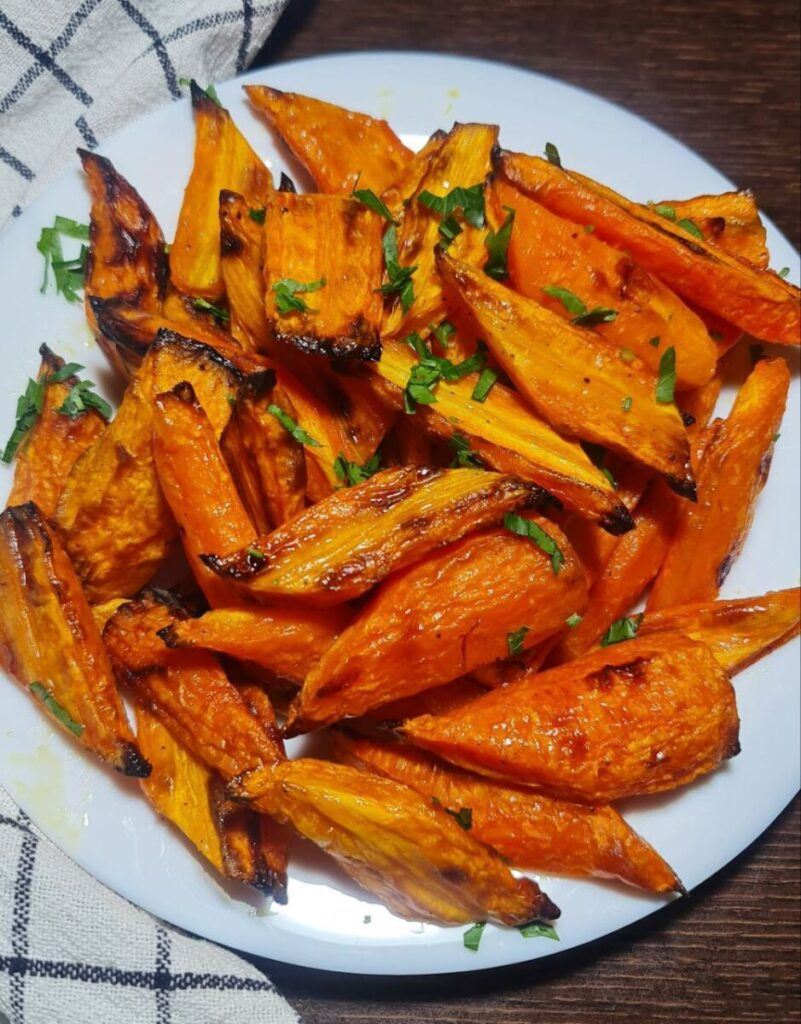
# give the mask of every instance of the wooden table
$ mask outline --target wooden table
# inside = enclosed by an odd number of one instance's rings
[[[797,0],[664,0],[660,3],[632,3],[626,0],[330,0],[293,0],[257,65],[334,51],[396,48],[433,50],[498,59],[560,78],[619,103],[675,135],[740,185],[754,188],[763,211],[798,245],[801,167],[799,148],[799,35]],[[767,833],[733,863],[691,895],[655,917],[590,946],[537,963],[443,979],[363,980],[263,963],[265,969],[300,1012],[306,1024],[372,1024],[378,1022],[485,1024],[646,1024],[767,1022],[779,1024],[799,1020],[799,867],[800,806],[798,798]]]

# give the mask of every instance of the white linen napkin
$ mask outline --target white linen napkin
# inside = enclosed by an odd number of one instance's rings
[[[162,923],[108,890],[63,855],[0,789],[0,1024],[239,1024],[297,1024],[299,1017],[256,968],[228,951]],[[0,227],[46,186],[74,157],[75,146],[92,148],[113,131],[145,112],[181,95],[180,77],[194,77],[204,84],[226,79],[245,68],[272,29],[287,0],[0,0]]]

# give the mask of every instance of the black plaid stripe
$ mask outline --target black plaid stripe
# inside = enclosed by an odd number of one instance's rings
[[[170,996],[169,989],[171,944],[169,935],[163,927],[156,926],[156,969],[155,978],[156,1000],[156,1024],[170,1024],[171,1017],[170,1008]]]
[[[88,149],[92,150],[96,149],[98,145],[98,140],[82,114],[75,122],[75,126],[79,131]]]
[[[90,106],[93,102],[91,97],[74,80],[64,69],[59,66],[47,51],[43,50],[32,41],[4,12],[0,6],[0,28],[4,29],[15,42],[29,53],[53,75],[56,80],[80,102],[85,106]]]
[[[59,55],[69,44],[81,25],[104,0],[84,0],[72,14],[60,35],[51,43],[46,52],[51,59]],[[37,80],[46,69],[44,64],[37,61],[28,69],[0,102],[0,114],[6,113],[24,94],[33,82]]]
[[[180,26],[162,36],[162,43],[167,44],[185,38],[198,32],[230,24],[234,24],[245,19],[245,9],[218,12],[195,19]],[[251,36],[252,34],[252,19],[274,13],[281,4],[280,0],[275,2],[254,7],[249,3],[252,12],[251,23]]]
[[[259,992],[270,993],[275,992],[274,986],[266,979],[243,978],[235,975],[184,971],[175,973],[168,972],[159,979],[157,971],[125,970],[114,967],[20,956],[0,956],[0,972],[5,971],[27,977],[66,980],[92,984],[109,984],[115,986],[139,988],[155,991],[160,987],[169,992],[175,992],[195,990],[202,991]],[[18,1024],[12,1019],[11,1024]]]
[[[27,181],[33,181],[35,176],[33,171],[25,164],[1,145],[0,146],[0,160],[8,165]]]
[[[174,100],[181,97],[181,92],[178,82],[176,73],[164,41],[154,26],[130,0],[117,0],[120,6],[134,23],[150,38],[160,63],[169,89]]]
[[[238,51],[236,65],[236,72],[241,73],[246,67],[248,49],[251,41],[253,18],[253,9],[252,0],[243,0],[243,29],[240,44]]]
[[[11,1014],[10,1024],[24,1024],[25,984],[25,974],[17,969],[20,960],[26,957],[29,951],[29,932],[31,901],[31,892],[38,841],[32,830],[28,826],[30,821],[21,810],[16,823],[22,829],[23,837],[19,853],[14,892],[14,900],[11,930],[11,949],[13,955],[8,966],[9,978],[9,1006]]]

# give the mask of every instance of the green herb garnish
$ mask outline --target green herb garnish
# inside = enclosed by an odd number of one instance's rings
[[[381,468],[380,461],[380,455],[376,453],[362,465],[347,459],[344,454],[340,452],[333,465],[336,476],[347,487],[358,485],[372,476]]]
[[[11,462],[25,436],[35,423],[41,413],[43,407],[45,386],[44,382],[29,379],[24,393],[18,398],[16,412],[16,421],[10,437],[2,454],[2,460],[5,464]]]
[[[529,632],[530,628],[526,626],[522,626],[518,630],[507,633],[507,648],[510,656],[517,656],[522,652],[524,640],[526,636]]]
[[[518,930],[524,938],[544,937],[556,941],[560,941],[559,937],[553,925],[537,922],[522,926],[518,926]]]
[[[704,240],[704,236],[702,232],[695,222],[688,218],[687,218],[676,221],[677,225],[689,233],[702,240]]]
[[[45,266],[40,293],[45,294],[49,280],[49,273],[52,268],[56,293],[62,295],[68,302],[77,302],[81,300],[79,292],[83,289],[88,250],[85,245],[81,245],[78,256],[71,259],[64,259],[61,236],[85,242],[89,241],[90,231],[89,226],[61,216],[56,216],[52,227],[43,228],[37,243],[37,248],[44,258]]]
[[[78,382],[71,387],[64,401],[57,411],[58,413],[66,416],[70,419],[75,419],[92,408],[107,420],[112,416],[112,410],[109,404],[100,396],[94,393],[95,383],[87,380]]]
[[[265,560],[266,556],[262,551],[254,547],[248,547],[246,551],[247,556],[257,561],[261,561]]]
[[[454,454],[451,464],[453,468],[483,468],[483,465],[478,455],[472,450],[469,440],[463,435],[459,433],[454,433],[449,440],[449,444]]]
[[[436,806],[455,819],[458,824],[467,832],[472,828],[472,809],[468,807],[460,807],[459,811],[454,811],[443,805],[438,798],[432,797],[432,803]]]
[[[656,336],[649,339],[649,345],[656,348],[660,345],[661,341],[660,337]]]
[[[509,531],[520,536],[529,538],[546,554],[550,556],[551,564],[554,574],[558,575],[565,563],[565,558],[560,548],[550,535],[536,523],[526,519],[515,513],[506,513],[504,520],[504,527]]]
[[[456,333],[456,329],[453,324],[444,319],[438,326],[429,325],[429,328],[434,337],[443,348],[448,348],[451,337]]]
[[[414,413],[416,404],[432,404],[437,401],[433,390],[440,380],[458,380],[472,373],[481,371],[485,367],[486,359],[484,347],[479,347],[473,355],[457,364],[446,358],[434,355],[418,333],[414,332],[404,340],[414,349],[419,361],[412,369],[404,394],[404,406],[407,413]]]
[[[790,270],[790,266],[785,266],[777,272],[779,277],[783,279],[789,276]]]
[[[577,613],[573,613],[565,620],[566,624],[569,628],[576,628],[582,621],[582,616]]]
[[[216,90],[214,84],[210,84],[205,87],[207,88],[200,90],[213,102],[218,106],[222,108],[222,105]],[[178,80],[179,85],[186,87],[190,87],[192,83],[191,79],[184,77],[180,77]]]
[[[192,306],[196,311],[210,315],[218,325],[222,326],[230,322],[230,314],[228,310],[218,305],[214,304],[203,298],[196,298],[192,300]]]
[[[300,293],[314,292],[324,287],[327,283],[324,277],[312,282],[301,282],[289,278],[280,280],[271,286],[276,298],[276,307],[280,315],[285,315],[293,312],[312,313],[318,311],[308,306],[306,302],[298,297]]]
[[[572,314],[571,324],[593,328],[596,324],[612,322],[617,316],[617,311],[613,309],[604,307],[596,307],[592,309],[588,309],[584,302],[574,293],[560,286],[550,285],[541,289],[544,293],[558,300],[568,312]]]
[[[558,167],[562,167],[561,159],[557,146],[550,142],[546,142],[544,151],[547,159],[550,163]]]
[[[418,201],[442,217],[439,229],[441,239],[440,246],[446,250],[451,243],[463,230],[455,214],[460,211],[467,223],[476,228],[484,227],[485,220],[484,188],[481,183],[467,188],[458,186],[442,197],[425,190],[419,194]]]
[[[265,223],[266,215],[266,209],[250,208],[248,212],[250,218],[257,223],[262,225]]]
[[[498,377],[498,373],[490,368],[484,368],[481,372],[478,380],[471,395],[471,400],[482,403],[486,400],[490,391],[497,381]]]
[[[75,721],[68,712],[53,696],[47,688],[38,682],[32,682],[29,687],[31,691],[42,703],[52,716],[77,737],[81,736],[85,730],[85,726]]]
[[[352,196],[363,205],[375,212],[392,224],[396,224],[397,222],[388,208],[382,200],[370,189],[353,189]]]
[[[632,639],[636,636],[643,617],[642,613],[634,616],[627,616],[618,620],[611,625],[601,639],[600,643],[603,648],[615,644]]]
[[[508,275],[508,251],[515,214],[515,210],[509,206],[504,206],[507,215],[497,232],[491,230],[485,238],[485,243],[489,256],[483,267],[484,272],[495,280],[504,281]]]
[[[470,929],[464,933],[463,938],[464,947],[470,951],[477,952],[479,947],[486,924],[485,922],[476,922]]]
[[[676,212],[674,207],[666,204],[657,204],[652,207],[655,213],[664,218],[674,222],[676,221]]]
[[[312,447],[322,447],[321,443],[315,439],[299,426],[299,424],[288,414],[278,406],[274,404],[270,404],[267,408],[268,413],[275,417],[284,428],[297,443]]]
[[[677,376],[676,371],[676,354],[674,346],[670,346],[660,357],[656,395],[657,402],[661,404],[671,404],[674,400],[675,388]]]
[[[417,266],[401,266],[398,259],[397,236],[395,225],[391,224],[386,230],[383,236],[382,245],[386,272],[388,281],[379,288],[382,294],[399,294],[402,312],[407,313],[414,301],[414,284],[412,278]]]
[[[631,396],[626,396],[621,403],[621,408],[623,412],[628,412],[632,409],[633,400]]]

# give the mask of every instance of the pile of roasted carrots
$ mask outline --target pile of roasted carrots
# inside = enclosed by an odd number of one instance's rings
[[[786,361],[759,352],[727,418],[712,419],[728,352],[741,338],[799,345],[799,291],[768,267],[765,233],[750,192],[640,205],[563,166],[549,143],[545,159],[501,150],[495,126],[459,123],[411,153],[384,122],[307,97],[247,86],[250,102],[311,176],[318,191],[299,195],[285,174],[278,185],[215,96],[192,83],[197,148],[174,239],[169,247],[148,205],[103,156],[80,152],[92,201],[84,277],[86,313],[103,351],[128,384],[113,419],[78,371],[43,346],[41,371],[26,393],[6,459],[16,454],[14,484],[0,523],[0,641],[3,665],[78,743],[140,783],[147,799],[221,872],[285,901],[289,839],[294,832],[316,843],[397,914],[443,923],[552,921],[560,912],[534,882],[510,869],[614,877],[655,893],[682,892],[676,873],[615,811],[614,801],[683,786],[739,752],[739,720],[730,675],[799,633],[798,589],[735,601],[716,598],[743,541],[767,476],[790,382]],[[286,759],[282,738],[331,727],[328,759]],[[631,611],[650,586],[644,614]]]

